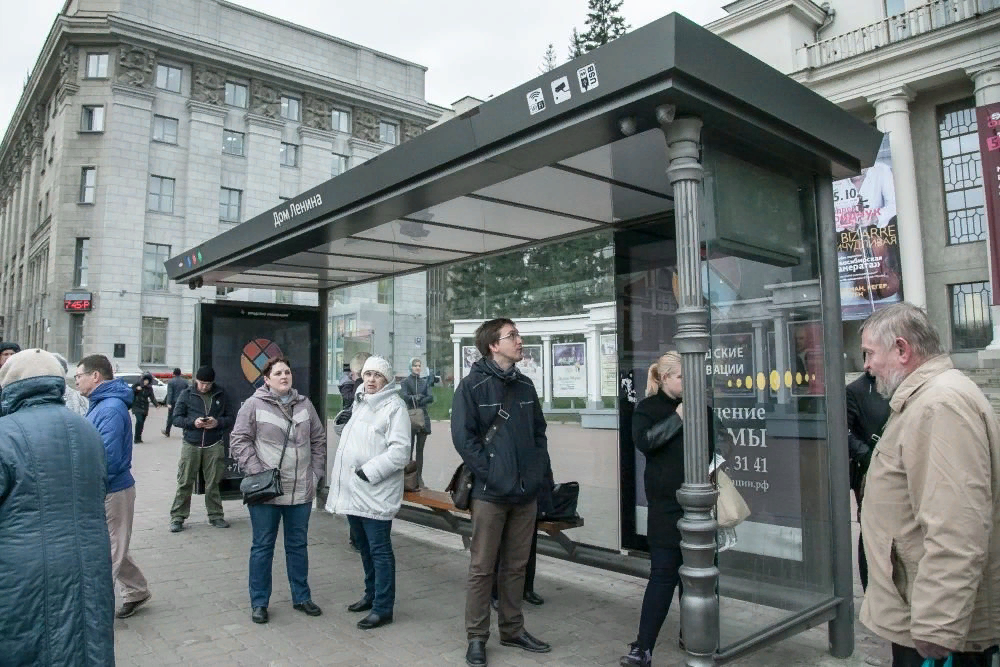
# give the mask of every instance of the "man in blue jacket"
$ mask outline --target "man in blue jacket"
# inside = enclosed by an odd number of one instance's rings
[[[105,510],[111,545],[112,574],[122,597],[123,606],[115,613],[118,618],[129,617],[150,598],[147,582],[137,565],[128,553],[133,521],[135,500],[135,481],[131,474],[132,450],[132,422],[128,411],[133,399],[133,391],[122,379],[115,379],[110,361],[104,355],[91,355],[80,360],[75,377],[78,389],[90,402],[87,418],[97,429],[101,436],[105,450],[108,473],[108,493],[105,499]]]

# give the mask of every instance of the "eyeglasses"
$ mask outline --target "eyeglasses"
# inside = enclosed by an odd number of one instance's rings
[[[515,339],[519,340],[522,338],[517,330],[513,330],[506,335],[498,338],[498,341],[510,338],[511,339]]]

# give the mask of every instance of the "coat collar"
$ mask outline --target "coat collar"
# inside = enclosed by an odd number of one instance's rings
[[[895,412],[901,412],[912,396],[928,381],[940,374],[954,368],[953,362],[948,355],[944,354],[932,357],[923,363],[902,381],[893,394],[890,400],[890,407]]]
[[[367,404],[375,411],[379,406],[390,400],[393,396],[397,396],[400,391],[400,386],[394,381],[385,386],[377,392],[373,394],[369,394],[365,393],[363,386],[358,390],[355,400]]]

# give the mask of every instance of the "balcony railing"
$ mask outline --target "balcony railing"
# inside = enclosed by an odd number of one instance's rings
[[[801,68],[817,68],[863,54],[875,51],[883,47],[962,22],[992,11],[1000,10],[1000,0],[935,0],[903,13],[895,15],[844,34],[801,47],[796,53],[797,62]]]

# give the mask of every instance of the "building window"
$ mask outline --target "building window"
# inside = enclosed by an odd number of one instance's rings
[[[398,142],[398,124],[393,122],[385,121],[379,121],[379,137],[381,142],[396,145]]]
[[[384,278],[377,281],[377,303],[392,305],[393,301],[393,278]]]
[[[223,153],[231,155],[240,156],[244,155],[244,134],[239,132],[224,130],[224,134]]]
[[[74,365],[83,358],[83,334],[84,314],[70,314],[70,321],[69,346],[69,361],[71,366]]]
[[[154,115],[153,122],[153,139],[156,141],[173,144],[177,144],[178,132],[178,119],[158,115]]]
[[[142,282],[143,290],[151,291],[164,290],[168,289],[168,281],[164,263],[170,258],[170,245],[150,243],[145,243],[143,257],[143,277]]]
[[[89,263],[89,238],[85,237],[76,238],[74,258],[74,271],[73,278],[74,286],[81,287],[87,286]]]
[[[976,282],[950,285],[950,291],[952,318],[952,351],[983,349],[992,341],[992,327],[990,307],[991,301],[991,288],[988,281]]]
[[[154,211],[171,214],[173,213],[173,208],[175,188],[175,179],[163,177],[153,175],[150,179],[150,187],[148,197],[148,209]]]
[[[335,108],[332,112],[332,130],[348,133],[351,133],[351,112],[348,110]]]
[[[332,176],[336,176],[343,173],[348,170],[348,162],[349,156],[335,153],[334,152],[333,157]]]
[[[94,204],[96,195],[96,167],[83,167],[81,171],[80,197],[79,202],[81,203]]]
[[[296,167],[297,165],[298,145],[286,143],[281,143],[280,150],[280,165]]]
[[[166,364],[166,350],[168,319],[155,317],[142,317],[140,364]]]
[[[975,105],[973,99],[954,104],[942,107],[938,109],[939,131],[945,200],[950,245],[986,240],[984,193]]]
[[[86,78],[106,78],[108,75],[108,69],[109,55],[106,53],[89,53],[87,56],[87,69]]]
[[[905,12],[905,0],[884,0],[884,8],[886,17],[894,16]]]
[[[280,100],[281,108],[280,115],[289,120],[298,121],[300,118],[300,104],[299,99],[293,97],[281,96]]]
[[[82,113],[81,132],[103,132],[104,128],[104,106],[82,106]]]
[[[162,64],[157,66],[155,86],[158,88],[177,93],[181,92],[181,79],[182,69]]]
[[[44,215],[47,219],[50,213],[50,191],[46,191],[44,195]]]
[[[227,188],[224,187],[220,189],[220,220],[231,222],[240,222],[241,197],[242,193],[240,190]]]
[[[248,91],[247,86],[242,84],[231,82],[225,82],[225,103],[228,105],[243,108],[247,108]]]
[[[55,134],[50,138],[50,147],[48,159],[48,163],[51,164],[54,158],[55,150]]]

